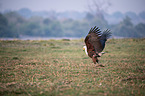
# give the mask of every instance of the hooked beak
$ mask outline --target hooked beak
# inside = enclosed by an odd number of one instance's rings
[[[83,51],[85,51],[85,48],[83,48]]]

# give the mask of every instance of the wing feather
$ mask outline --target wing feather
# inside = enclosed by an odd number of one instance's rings
[[[86,35],[87,39],[87,43],[88,42],[93,46],[96,53],[98,53],[102,52],[103,48],[104,50],[106,40],[111,36],[110,30],[106,29],[108,30],[105,30],[102,34],[101,32],[99,28],[99,27],[94,26],[96,27],[92,28],[91,28],[87,36]],[[85,42],[86,44],[86,39]]]
[[[103,40],[107,40],[111,35],[111,33],[109,29],[108,29],[106,30],[102,33],[102,34],[100,39]]]

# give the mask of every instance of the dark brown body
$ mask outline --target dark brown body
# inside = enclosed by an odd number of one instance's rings
[[[89,55],[90,59],[91,57],[95,65],[97,61],[98,64],[98,58],[97,58],[95,50],[92,44],[88,42],[90,41],[88,39],[90,38],[88,37],[85,38],[85,43],[87,47],[88,57]]]

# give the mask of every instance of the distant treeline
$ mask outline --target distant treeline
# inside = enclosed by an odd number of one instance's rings
[[[141,37],[145,37],[145,25],[144,23],[140,23],[136,25],[133,24],[131,19],[127,16],[121,21],[117,24],[108,24],[107,20],[105,20],[104,16],[99,16],[89,13],[87,13],[85,17],[82,19],[77,20],[66,18],[60,19],[54,18],[50,18],[38,16],[33,16],[29,18],[25,18],[22,16],[17,12],[8,12],[6,13],[0,13],[0,37],[14,37],[16,38],[20,36],[32,36],[51,37],[85,37],[91,27],[98,26],[102,31],[105,29],[111,29],[113,36],[124,37],[137,37],[137,38]]]

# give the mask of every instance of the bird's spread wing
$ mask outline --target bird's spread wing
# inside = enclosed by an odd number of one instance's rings
[[[111,35],[110,29],[109,31],[108,29],[106,30],[101,34],[100,40],[102,47],[102,51],[104,49],[105,45],[105,43],[107,40]]]
[[[100,42],[100,40],[101,32],[99,28],[95,26],[95,27],[90,29],[89,34],[88,32],[89,40],[90,44],[93,45],[94,48],[97,53],[98,51],[98,53],[102,51],[102,46]]]
[[[94,47],[96,53],[98,53],[102,52],[102,51],[104,48],[106,40],[110,37],[110,33],[108,29],[106,30],[105,30],[102,34],[99,28],[95,26],[94,28],[91,28],[86,38],[88,38],[88,42]]]
[[[104,31],[101,35],[100,41],[101,40],[107,40],[111,35],[110,29],[109,31],[108,29]]]

